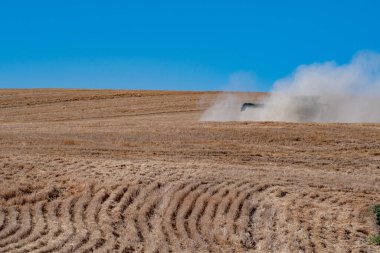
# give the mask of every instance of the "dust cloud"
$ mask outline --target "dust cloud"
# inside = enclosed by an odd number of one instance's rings
[[[200,121],[275,121],[298,122],[340,122],[344,123],[363,122],[380,122],[380,54],[372,52],[360,52],[354,56],[350,62],[342,65],[332,62],[318,63],[300,66],[289,76],[275,82],[271,91],[266,97],[259,100],[252,101],[243,93],[222,93],[211,107],[206,110],[201,117]],[[242,110],[242,103],[253,102],[260,105]]]

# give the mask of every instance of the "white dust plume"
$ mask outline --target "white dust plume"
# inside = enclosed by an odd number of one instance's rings
[[[317,63],[298,67],[293,74],[274,83],[272,91],[264,99],[252,101],[246,96],[237,93],[231,94],[221,94],[213,105],[205,111],[200,120],[205,121],[275,121],[300,122],[380,122],[380,55],[372,52],[360,52],[347,64],[339,65],[334,62]],[[250,107],[242,108],[243,103],[251,103]]]

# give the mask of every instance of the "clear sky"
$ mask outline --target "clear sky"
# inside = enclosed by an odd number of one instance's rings
[[[238,89],[242,87],[264,91],[269,89],[273,81],[288,75],[299,65],[334,60],[339,64],[347,62],[357,51],[364,50],[380,51],[380,1],[368,0],[352,1],[348,0],[288,1],[244,1],[240,0],[228,1],[139,1],[53,0],[40,1],[0,0],[0,88],[96,88],[130,89],[219,90],[232,87]]]

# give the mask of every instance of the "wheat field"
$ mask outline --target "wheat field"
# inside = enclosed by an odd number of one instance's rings
[[[216,99],[216,92],[132,91],[90,90],[36,90],[0,90],[0,252],[267,252],[380,252],[380,247],[368,243],[368,237],[379,232],[370,206],[380,202],[380,124],[342,124],[259,122],[199,122],[200,115]],[[264,94],[250,94],[252,99]]]

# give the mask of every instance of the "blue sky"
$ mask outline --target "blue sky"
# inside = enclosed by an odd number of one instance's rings
[[[211,90],[232,89],[269,90],[274,81],[290,74],[298,65],[335,60],[339,64],[348,62],[357,51],[363,50],[380,51],[379,17],[380,1],[363,0],[359,1],[279,1],[196,1],[85,1],[37,1],[1,0],[0,5],[0,88],[101,88],[122,89]]]

